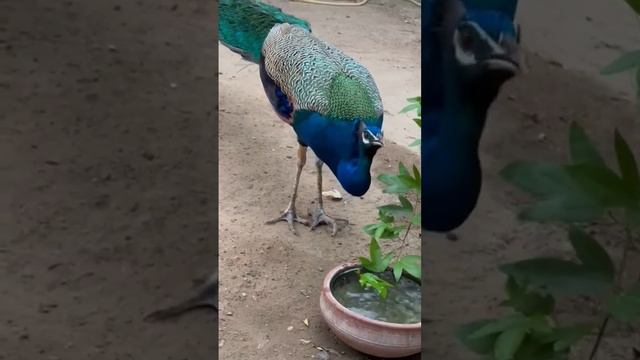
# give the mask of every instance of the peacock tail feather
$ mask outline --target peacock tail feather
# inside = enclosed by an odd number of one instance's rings
[[[278,8],[255,0],[219,0],[219,13],[218,26],[219,40],[227,47],[243,56],[246,59],[257,63],[260,59],[261,51],[264,41],[272,28],[278,24],[287,23],[295,25],[308,31],[312,31],[307,21],[285,13]]]

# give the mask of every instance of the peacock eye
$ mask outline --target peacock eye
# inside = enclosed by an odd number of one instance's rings
[[[462,47],[466,49],[470,49],[473,45],[474,44],[474,40],[473,35],[470,30],[466,29],[463,29],[460,33],[460,40]]]

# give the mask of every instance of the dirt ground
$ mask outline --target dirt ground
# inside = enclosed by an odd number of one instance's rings
[[[174,1],[0,1],[0,185],[4,190],[0,196],[0,360],[58,359],[208,359],[218,349],[222,359],[302,359],[318,354],[313,345],[334,349],[333,359],[366,359],[341,345],[325,326],[318,312],[318,287],[327,269],[366,252],[367,241],[359,228],[375,219],[375,206],[388,200],[376,182],[364,199],[348,197],[325,205],[330,215],[349,218],[352,224],[331,238],[324,227],[313,233],[300,226],[297,238],[289,233],[284,223],[268,226],[262,224],[286,206],[295,169],[295,140],[289,128],[275,117],[261,89],[256,65],[248,65],[225,48],[220,48],[219,166],[215,158],[216,49],[214,45],[214,3],[202,0]],[[425,358],[462,360],[474,358],[451,335],[457,324],[501,313],[502,281],[495,264],[537,254],[557,254],[569,251],[560,228],[518,223],[514,213],[526,202],[523,196],[497,177],[498,170],[514,159],[563,159],[566,155],[566,135],[570,119],[579,121],[610,153],[613,126],[622,128],[637,155],[640,151],[636,108],[627,100],[632,90],[628,77],[601,78],[596,71],[622,50],[632,50],[639,42],[637,22],[622,4],[593,0],[523,0],[519,10],[529,71],[506,86],[490,115],[482,146],[485,181],[478,209],[458,232],[460,239],[454,243],[437,234],[425,234]],[[419,93],[419,9],[404,0],[374,0],[360,8],[335,8],[272,0],[274,4],[310,21],[316,34],[348,52],[371,70],[380,88],[387,113],[384,124],[387,144],[375,159],[374,174],[388,171],[397,162],[418,163],[416,151],[405,147],[418,132],[407,116],[397,114],[406,99]],[[215,266],[216,212],[219,208],[221,298],[220,341],[216,342],[216,325],[208,312],[197,312],[165,325],[142,322],[145,313],[184,298]],[[615,326],[605,342],[600,360],[631,360],[630,345],[640,343],[639,329]],[[315,174],[311,155],[301,180],[298,209],[306,211],[315,199]],[[591,308],[577,302],[562,304],[564,317],[590,316]],[[620,255],[619,236],[596,228],[616,256]],[[325,169],[325,189],[339,188],[332,175]],[[219,173],[219,206],[215,194],[217,169]],[[574,359],[585,359],[585,348],[578,350]],[[413,238],[412,250],[420,244]]]
[[[324,202],[328,214],[349,220],[351,224],[340,229],[335,238],[331,237],[327,228],[322,227],[313,232],[298,225],[299,237],[290,233],[286,224],[264,225],[265,221],[278,215],[287,205],[295,176],[297,142],[289,126],[277,118],[264,94],[257,65],[249,65],[237,55],[220,47],[220,186],[220,359],[308,359],[318,353],[317,346],[334,350],[331,358],[350,359],[364,359],[363,355],[350,350],[337,340],[323,321],[319,312],[319,290],[326,271],[342,262],[367,254],[368,239],[362,234],[361,227],[376,220],[376,206],[388,200],[376,182],[363,199],[347,196],[328,169],[324,169],[324,190],[337,189],[346,196],[342,202]],[[419,165],[417,152],[406,147],[420,132],[408,115],[397,114],[406,104],[406,99],[420,94],[420,9],[406,1],[372,1],[368,6],[353,8],[339,8],[278,1],[268,1],[290,13],[308,20],[317,36],[336,45],[361,62],[370,70],[380,89],[385,107],[385,146],[374,159],[374,174],[394,170],[398,160]],[[302,175],[297,207],[302,216],[316,205],[316,172],[312,154]],[[416,233],[412,240],[412,253],[419,253],[419,239]],[[380,24],[384,24],[384,32],[379,32]],[[309,328],[302,322],[309,320]]]
[[[216,5],[206,1],[95,0],[90,2],[70,1],[0,1],[0,188],[0,273],[0,359],[14,360],[57,359],[210,359],[217,348],[215,319],[204,312],[175,323],[151,324],[142,321],[144,314],[190,295],[193,279],[205,278],[216,264],[215,233],[217,226],[215,139],[216,60],[215,25],[211,18]]]

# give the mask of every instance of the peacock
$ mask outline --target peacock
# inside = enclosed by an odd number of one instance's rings
[[[322,192],[322,168],[325,163],[346,191],[354,196],[362,196],[368,191],[371,181],[370,168],[374,157],[383,144],[383,108],[378,89],[370,73],[365,67],[336,48],[312,35],[309,22],[283,12],[278,8],[256,0],[219,0],[218,32],[221,43],[247,60],[259,65],[261,80],[267,97],[278,117],[292,127],[298,142],[297,159],[297,169],[292,195],[286,210],[278,217],[266,222],[271,224],[286,220],[291,232],[296,233],[294,222],[308,225],[312,230],[323,223],[332,227],[331,235],[335,236],[337,232],[337,221],[326,214],[323,207]],[[299,182],[302,170],[305,165],[308,147],[316,154],[318,197],[318,208],[313,211],[310,219],[301,218],[296,212],[296,202]],[[212,276],[195,297],[175,306],[155,312],[147,316],[147,320],[162,320],[180,315],[197,307],[211,307],[217,310],[218,280],[217,274]]]
[[[425,119],[422,129],[421,163],[422,169],[422,228],[429,231],[448,232],[458,227],[469,217],[476,205],[481,187],[482,175],[478,151],[480,139],[485,125],[488,110],[504,83],[521,70],[519,53],[520,31],[513,23],[518,0],[431,0],[422,5],[422,109]]]
[[[325,163],[344,189],[353,196],[362,196],[368,191],[371,182],[370,167],[378,149],[383,146],[383,108],[378,89],[369,71],[362,65],[335,47],[314,36],[308,22],[283,12],[279,8],[254,0],[221,0],[219,4],[219,39],[227,47],[249,61],[259,64],[260,76],[266,95],[278,117],[292,127],[298,142],[297,159],[297,170],[291,198],[287,207],[281,215],[266,222],[271,224],[286,220],[291,231],[296,234],[294,223],[308,225],[312,230],[322,224],[331,225],[333,237],[337,231],[336,220],[327,215],[323,207],[322,194],[322,168]],[[312,149],[316,156],[318,196],[318,208],[313,211],[310,219],[302,218],[296,211],[296,202],[301,172],[306,163],[307,148]]]

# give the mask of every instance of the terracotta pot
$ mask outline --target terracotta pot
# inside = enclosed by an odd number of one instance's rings
[[[360,264],[348,263],[337,266],[329,271],[324,279],[322,291],[320,297],[320,308],[323,318],[338,338],[351,347],[361,352],[371,355],[384,358],[395,358],[404,357],[416,354],[421,351],[421,323],[403,324],[390,323],[371,319],[350,310],[338,302],[331,292],[331,281],[338,275],[348,270],[359,268]]]

